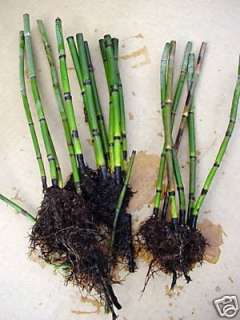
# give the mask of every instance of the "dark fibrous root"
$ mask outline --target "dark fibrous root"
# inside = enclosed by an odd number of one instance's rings
[[[33,250],[37,249],[44,260],[53,264],[63,264],[66,268],[66,280],[74,283],[89,292],[94,288],[100,296],[100,298],[106,302],[108,307],[112,312],[113,318],[116,318],[113,306],[119,309],[121,307],[113,291],[112,286],[113,280],[109,272],[108,257],[105,251],[107,239],[95,223],[95,219],[91,209],[88,206],[84,198],[71,190],[55,188],[52,187],[47,189],[38,214],[37,219],[30,236],[31,248]]]
[[[113,177],[109,175],[106,179],[103,179],[101,175],[98,171],[88,168],[85,175],[82,176],[81,182],[82,196],[91,209],[93,216],[94,222],[109,240],[110,241],[112,233],[116,206],[119,195],[121,191],[122,185],[117,185]],[[133,194],[130,187],[128,188],[122,207],[117,226],[116,235],[113,253],[113,259],[112,264],[113,266],[120,262],[128,266],[129,272],[134,272],[135,268],[134,255],[134,251],[132,241],[132,222],[131,215],[127,211],[128,204]],[[70,178],[66,188],[73,191],[73,185]]]
[[[143,223],[139,230],[137,239],[141,247],[152,255],[152,260],[150,264],[145,284],[147,284],[149,280],[154,273],[161,271],[168,274],[172,274],[173,278],[171,288],[173,289],[179,276],[184,276],[187,282],[192,281],[188,273],[192,270],[196,263],[202,263],[205,249],[207,244],[205,239],[199,230],[192,230],[186,225],[179,225],[176,230],[173,229],[171,223],[168,222],[162,223],[159,218],[153,215],[147,221]]]

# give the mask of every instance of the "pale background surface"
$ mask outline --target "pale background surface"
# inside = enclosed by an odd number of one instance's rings
[[[1,124],[0,174],[1,192],[10,197],[18,198],[20,204],[35,213],[41,199],[41,190],[38,172],[19,94],[18,81],[18,32],[22,27],[22,14],[26,12],[31,14],[33,42],[37,59],[37,66],[43,101],[47,108],[47,114],[65,176],[69,174],[63,135],[50,82],[48,66],[36,27],[35,19],[41,18],[45,21],[49,31],[51,42],[55,41],[54,20],[58,15],[62,18],[65,35],[83,32],[90,45],[102,100],[107,104],[106,85],[97,40],[107,32],[119,38],[122,55],[145,47],[147,58],[143,56],[121,60],[121,71],[127,108],[134,116],[134,120],[128,121],[129,147],[155,154],[159,153],[162,139],[157,133],[163,131],[159,115],[159,58],[165,41],[173,39],[177,40],[177,61],[179,66],[186,40],[192,40],[196,52],[202,40],[209,42],[207,54],[196,97],[198,150],[200,150],[199,184],[201,184],[212,162],[225,131],[236,75],[238,55],[240,51],[239,28],[240,7],[238,0],[158,1],[116,1],[83,1],[79,0],[59,1],[8,1],[2,2],[0,17],[1,61],[1,76],[0,80],[1,102],[0,114]],[[150,282],[142,298],[141,293],[148,265],[139,262],[139,270],[134,274],[127,277],[123,285],[114,288],[124,309],[119,313],[119,319],[124,320],[142,319],[147,320],[218,319],[211,300],[224,294],[238,294],[240,285],[239,232],[240,219],[239,210],[240,203],[239,190],[240,177],[239,172],[240,155],[239,138],[240,125],[238,121],[227,153],[214,183],[214,191],[210,191],[202,211],[212,209],[207,216],[211,221],[221,224],[225,233],[220,260],[216,265],[205,264],[192,273],[193,282],[188,285],[181,279],[178,285],[184,285],[183,289],[176,289],[179,294],[169,299],[165,290],[171,279],[163,275]],[[31,225],[24,217],[16,216],[13,211],[4,204],[0,203],[1,212],[0,227],[0,320],[49,320],[110,319],[109,315],[99,314],[78,314],[72,311],[91,311],[95,307],[82,303],[77,288],[65,287],[61,275],[54,275],[51,267],[42,268],[28,258],[28,233]],[[70,71],[72,89],[75,107],[78,112],[79,126],[86,154],[90,152],[86,127],[82,122],[81,101],[74,72]],[[151,212],[144,207],[141,213],[144,217]],[[73,66],[69,59],[69,67]]]

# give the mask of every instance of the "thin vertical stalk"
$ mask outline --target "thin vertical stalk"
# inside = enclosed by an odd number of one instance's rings
[[[136,153],[136,151],[133,151],[130,158],[128,165],[128,167],[125,179],[124,180],[123,186],[120,193],[117,203],[115,211],[115,215],[114,218],[112,235],[111,244],[111,255],[113,249],[115,240],[117,224],[119,216],[126,193],[131,175],[135,157]]]
[[[19,205],[6,197],[4,195],[0,194],[0,200],[1,200],[7,204],[8,205],[15,209],[17,213],[20,213],[28,218],[31,222],[35,222],[36,221],[35,217],[24,209]]]
[[[46,175],[39,144],[34,125],[29,105],[28,97],[27,97],[25,80],[24,71],[24,53],[25,49],[24,32],[20,30],[19,37],[19,73],[20,87],[20,91],[24,108],[26,117],[28,124],[31,136],[34,149],[40,172],[43,191],[47,190],[47,182]]]
[[[155,215],[158,215],[159,213],[160,204],[163,187],[163,182],[166,164],[166,161],[165,142],[162,150],[160,162],[158,175],[156,187],[156,192],[154,200],[154,209],[153,211]],[[163,110],[165,102],[166,98],[166,76],[169,57],[170,47],[170,43],[166,43],[164,49],[161,59],[160,72],[160,81],[161,103],[161,107]]]
[[[172,96],[173,84],[174,59],[175,55],[175,42],[171,42],[171,47],[169,55],[169,59],[167,71],[166,92],[166,97],[165,102],[162,108],[162,114],[164,130],[165,138],[166,161],[167,165],[168,187],[169,202],[170,206],[170,210],[173,226],[175,227],[177,223],[178,218],[178,214],[176,206],[175,186],[174,179],[173,156],[172,128],[171,119]]]
[[[112,40],[110,36],[106,35],[104,38],[105,42],[105,49],[107,60],[109,80],[110,89],[111,95],[111,99],[113,116],[113,138],[114,142],[113,146],[114,160],[114,168],[115,180],[117,184],[120,184],[122,179],[122,155],[121,122],[120,101],[119,92],[118,79],[115,61],[114,60]]]
[[[95,102],[92,87],[92,83],[90,77],[87,60],[87,57],[84,42],[83,35],[79,33],[76,37],[77,39],[78,54],[83,83],[84,87],[84,91],[86,95],[86,107],[89,126],[93,142],[97,167],[101,170],[103,176],[105,179],[107,175],[106,162],[104,155],[103,144],[101,138],[100,131],[97,118]]]
[[[80,185],[80,179],[79,172],[75,156],[68,122],[65,110],[64,102],[59,82],[59,79],[54,59],[51,47],[49,42],[48,35],[46,29],[42,20],[37,20],[38,27],[44,47],[48,61],[50,69],[52,84],[56,100],[61,118],[65,136],[69,155],[70,160],[72,169],[73,179],[75,186],[76,192],[79,193],[81,192]]]
[[[104,65],[105,75],[108,87],[109,93],[109,118],[108,131],[109,151],[109,165],[111,173],[115,172],[114,171],[114,130],[113,132],[114,127],[113,108],[111,98],[111,92],[109,74],[108,62],[107,59],[105,46],[104,39],[100,39],[99,42],[100,49],[103,62]]]
[[[40,125],[42,136],[44,143],[50,168],[51,181],[53,186],[58,186],[58,175],[56,165],[56,160],[54,154],[53,146],[51,142],[50,136],[41,100],[37,81],[34,61],[33,54],[31,39],[30,24],[30,19],[28,14],[24,14],[23,18],[24,22],[24,35],[26,51],[27,60],[29,75],[33,97]]]
[[[188,126],[188,130],[189,152],[189,195],[188,208],[187,221],[189,221],[189,219],[192,213],[194,206],[195,201],[196,185],[196,167],[197,163],[196,152],[196,147],[195,124],[195,109],[194,102],[193,100],[191,105],[190,105],[188,117],[187,122]],[[187,80],[188,88],[190,88],[191,84],[192,80],[193,82],[195,63],[195,57],[194,53],[189,55],[188,76]]]
[[[171,113],[172,121],[172,125],[174,125],[174,122],[176,114],[179,104],[182,94],[183,88],[187,74],[188,63],[189,55],[192,49],[192,42],[188,41],[186,46],[185,48],[184,55],[181,68],[180,74],[178,80],[177,85],[174,96],[172,109]]]
[[[120,109],[121,119],[121,131],[122,139],[123,159],[123,168],[126,168],[127,154],[127,141],[126,128],[125,109],[124,101],[123,88],[121,80],[118,62],[119,60],[119,43],[118,39],[114,38],[112,39],[113,49],[113,53],[116,65],[116,69],[117,73],[119,90]]]
[[[184,107],[180,124],[176,138],[175,142],[174,147],[176,151],[180,148],[179,147],[182,137],[187,119],[190,106],[191,106],[193,98],[198,81],[201,68],[203,60],[206,50],[206,46],[207,46],[206,42],[202,42],[202,43],[197,60],[197,64],[196,65],[194,74],[194,78],[189,89]]]
[[[91,80],[93,93],[95,102],[96,112],[97,119],[101,137],[105,156],[106,160],[110,159],[109,158],[109,153],[108,155],[109,150],[108,145],[108,137],[103,114],[99,96],[97,88],[96,81],[94,73],[94,69],[89,48],[88,43],[87,41],[84,41],[85,48],[87,59],[88,66],[90,78]]]
[[[214,163],[207,176],[205,181],[200,195],[197,199],[195,203],[191,218],[190,223],[191,228],[196,229],[197,218],[201,207],[209,190],[218,169],[223,159],[223,157],[226,151],[235,126],[240,98],[240,60],[239,58],[238,71],[238,76],[233,96],[229,122],[225,135],[221,144]]]
[[[84,173],[85,167],[82,150],[76,123],[75,115],[73,107],[70,86],[67,69],[65,49],[62,27],[62,23],[60,18],[57,18],[55,23],[56,31],[56,36],[57,40],[60,68],[61,79],[64,97],[65,107],[66,114],[70,130],[74,151],[81,173]]]

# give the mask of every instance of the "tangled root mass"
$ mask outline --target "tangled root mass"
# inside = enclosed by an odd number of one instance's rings
[[[94,288],[101,298],[106,304],[112,313],[114,319],[116,316],[113,307],[121,308],[112,288],[114,281],[111,271],[111,266],[118,262],[119,259],[128,263],[129,269],[133,271],[135,266],[133,257],[133,253],[131,231],[131,215],[126,213],[126,209],[129,199],[132,194],[130,189],[128,190],[118,222],[115,241],[113,260],[109,261],[109,245],[112,233],[115,209],[118,197],[121,190],[121,186],[115,184],[114,180],[110,177],[105,181],[102,180],[97,172],[89,170],[88,174],[82,178],[82,192],[81,196],[75,193],[71,180],[67,183],[66,187],[62,189],[53,187],[47,189],[30,236],[31,249],[39,251],[42,258],[49,263],[63,265],[66,271],[66,280],[71,282],[90,292]]]
[[[152,257],[151,263],[150,263],[145,285],[147,284],[151,276],[158,271],[162,271],[168,274],[172,274],[173,278],[171,288],[175,286],[177,278],[184,275],[187,282],[192,281],[188,274],[197,262],[201,263],[203,261],[203,257],[206,245],[206,242],[199,230],[192,230],[186,225],[179,225],[177,230],[173,230],[172,226],[170,222],[161,223],[158,217],[153,215],[141,226],[138,235],[138,241],[143,249],[151,253]]]

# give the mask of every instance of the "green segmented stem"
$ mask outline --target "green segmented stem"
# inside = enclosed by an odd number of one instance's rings
[[[158,175],[156,187],[156,192],[154,200],[154,214],[157,215],[159,214],[160,203],[161,201],[161,197],[163,189],[163,182],[166,164],[166,161],[165,142],[162,150],[160,162]],[[163,108],[165,103],[166,97],[166,77],[168,61],[169,57],[170,47],[170,43],[166,43],[163,52],[161,59],[160,72],[160,81],[161,103],[161,108]]]
[[[64,102],[59,82],[59,79],[54,59],[51,47],[49,41],[47,31],[42,20],[37,20],[38,27],[44,47],[49,65],[51,74],[52,84],[54,91],[56,100],[61,118],[64,131],[68,150],[70,160],[72,169],[73,178],[77,194],[81,192],[80,185],[80,179],[79,172],[75,156],[68,122],[65,110]]]
[[[24,36],[26,52],[28,68],[29,75],[33,97],[40,125],[42,136],[44,143],[50,168],[51,181],[53,186],[58,186],[58,175],[56,165],[56,160],[54,154],[55,154],[53,146],[51,140],[42,104],[39,91],[38,86],[35,69],[31,39],[30,26],[30,19],[28,14],[24,14],[23,18],[24,22]]]
[[[237,115],[239,103],[240,95],[240,60],[239,58],[238,71],[238,78],[236,83],[231,107],[229,123],[223,140],[220,147],[218,152],[214,163],[208,174],[203,186],[200,196],[196,200],[192,214],[191,227],[195,229],[196,227],[197,218],[200,209],[205,199],[206,195],[209,190],[218,169],[221,163],[229,142],[235,126]]]
[[[108,143],[108,137],[105,123],[101,105],[99,96],[97,88],[96,81],[94,73],[94,69],[89,48],[88,43],[87,41],[84,41],[87,60],[90,78],[91,80],[93,93],[95,102],[96,112],[97,119],[100,132],[104,151],[105,157],[108,161],[109,157],[109,153],[108,155],[109,150]]]
[[[114,38],[112,39],[113,49],[113,53],[116,65],[116,69],[117,73],[119,90],[120,109],[121,117],[121,129],[122,139],[123,159],[123,168],[127,167],[126,166],[127,156],[127,141],[126,128],[125,109],[124,100],[123,89],[120,74],[118,63],[119,59],[119,43],[118,39]]]
[[[122,150],[121,127],[121,123],[120,100],[119,93],[118,78],[115,60],[114,60],[112,40],[110,36],[107,34],[104,38],[105,42],[105,50],[107,59],[108,71],[109,81],[111,96],[111,100],[113,116],[113,136],[114,142],[113,146],[114,158],[114,163],[115,179],[117,184],[121,183],[122,175]]]
[[[107,61],[106,52],[105,46],[104,39],[100,39],[99,42],[100,49],[103,63],[104,65],[105,75],[108,87],[109,93],[109,118],[108,131],[109,151],[109,165],[111,173],[115,172],[114,171],[114,152],[113,148],[114,144],[114,133],[113,129],[114,122],[113,115],[113,111],[111,99],[111,92],[109,78],[109,70]]]
[[[188,41],[185,50],[180,73],[177,84],[176,90],[174,96],[172,108],[171,112],[172,124],[172,130],[174,124],[176,112],[179,104],[183,89],[183,86],[186,78],[188,61],[188,57],[192,47],[192,43]],[[157,181],[156,192],[154,202],[154,213],[158,215],[161,201],[161,196],[163,192],[163,182],[166,164],[165,166],[166,159],[165,156],[165,149],[164,146],[162,152],[160,161],[159,172]],[[179,198],[182,204],[182,210],[185,206],[185,201],[184,190],[182,189],[183,185],[181,176],[179,164],[176,157],[173,153],[175,161],[174,161],[177,172]],[[164,91],[166,90],[166,84],[161,84],[161,101],[165,101],[165,95]],[[160,77],[166,81],[166,70],[162,72],[165,76]],[[163,216],[165,216],[166,212],[163,212]],[[167,205],[165,204],[164,208],[167,208]],[[165,66],[166,69],[167,62],[166,61]],[[164,62],[162,64],[164,67]],[[165,59],[167,58],[162,58]],[[167,201],[169,200],[164,200]],[[165,211],[167,210],[162,210]]]
[[[175,186],[174,179],[173,156],[173,147],[172,134],[171,111],[172,103],[173,77],[175,50],[175,42],[171,41],[171,47],[169,55],[169,60],[167,69],[166,92],[166,97],[164,105],[162,107],[162,114],[164,130],[165,140],[166,162],[167,166],[168,186],[168,190],[170,209],[172,221],[174,226],[178,218],[178,214],[176,206]]]
[[[65,107],[66,114],[70,130],[74,151],[80,170],[82,173],[85,171],[85,167],[82,150],[78,132],[73,106],[71,93],[69,80],[68,76],[66,58],[62,27],[62,23],[60,18],[57,18],[55,23],[56,31],[56,36],[57,40],[60,68],[61,80],[64,97]]]
[[[56,162],[56,166],[58,181],[58,185],[61,189],[63,186],[63,179],[60,166],[56,152],[54,146],[49,130],[48,128],[48,132],[51,148],[52,148],[54,157]]]
[[[112,235],[111,244],[111,254],[113,249],[115,240],[117,224],[119,215],[121,211],[122,206],[125,196],[128,186],[131,175],[135,157],[136,153],[136,151],[133,151],[130,158],[128,165],[126,176],[124,180],[123,186],[120,193],[117,203],[115,211],[115,215],[114,218]]]
[[[20,87],[20,91],[24,108],[26,117],[28,124],[31,136],[34,149],[39,168],[40,173],[41,177],[43,191],[47,190],[47,182],[44,164],[43,162],[39,144],[34,125],[29,105],[29,102],[27,97],[25,81],[24,70],[24,53],[25,49],[24,32],[20,30],[19,37],[19,73]]]
[[[99,42],[100,49],[103,62],[104,66],[105,74],[106,78],[109,91],[109,95],[111,93],[110,91],[109,74],[107,59],[106,55],[106,51],[105,46],[104,39],[100,39]]]
[[[104,155],[104,151],[99,127],[97,118],[95,102],[92,87],[92,83],[90,77],[88,65],[86,52],[84,42],[83,35],[79,33],[76,37],[77,39],[78,54],[79,58],[80,66],[84,88],[84,90],[86,97],[86,105],[87,115],[89,127],[93,142],[97,167],[102,171],[103,177],[106,177],[107,172],[106,167],[106,163]]]
[[[193,98],[198,81],[201,68],[203,60],[206,50],[206,46],[207,46],[206,42],[202,42],[202,43],[197,60],[197,64],[196,65],[194,74],[194,78],[189,89],[188,88],[188,92],[182,115],[181,121],[179,127],[174,146],[176,151],[177,149],[178,151],[183,134],[188,115],[189,109],[192,103]]]
[[[5,195],[0,194],[0,200],[2,200],[4,202],[8,205],[15,209],[17,213],[20,213],[28,218],[31,222],[35,222],[36,221],[35,217],[24,209],[19,205],[13,201],[4,196]]]
[[[202,63],[206,49],[206,44],[204,41],[201,46],[195,70],[194,78],[189,89],[188,88],[188,92],[181,119],[179,129],[177,133],[177,136],[174,145],[174,158],[177,158],[177,154],[183,134],[185,125],[187,120],[189,109],[191,105],[194,93],[196,88]],[[176,165],[174,165],[176,181],[178,185],[179,200],[183,202],[183,197],[184,193],[183,185],[180,180],[178,182],[176,178],[180,178],[180,176],[176,175],[176,172],[179,171],[180,173],[180,168],[178,162],[174,161]],[[163,212],[163,217],[164,215],[165,217],[168,206],[168,196],[166,196],[164,200],[164,205],[163,205],[165,212]],[[180,223],[185,223],[185,209],[180,211]],[[182,202],[182,206],[180,203],[180,208],[184,206]]]
[[[188,209],[187,218],[188,222],[192,213],[194,205],[195,200],[196,186],[196,167],[197,163],[196,154],[196,147],[195,124],[195,110],[194,101],[192,101],[189,110],[187,122],[188,126],[188,130],[189,152],[189,196]],[[188,88],[190,88],[191,84],[192,80],[193,82],[195,63],[195,55],[190,53],[189,58],[188,73],[187,80]]]
[[[192,49],[192,42],[188,41],[186,46],[185,48],[184,55],[183,59],[180,73],[177,84],[176,90],[174,96],[172,109],[171,113],[172,119],[172,124],[173,126],[174,122],[178,106],[179,106],[180,99],[182,95],[183,88],[185,81],[187,73],[188,63],[189,55]]]

